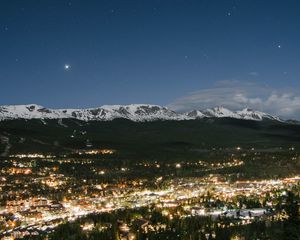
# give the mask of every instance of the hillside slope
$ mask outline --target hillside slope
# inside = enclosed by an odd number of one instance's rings
[[[243,146],[248,147],[263,148],[287,146],[300,146],[300,125],[268,120],[260,121],[254,121],[226,118],[206,118],[197,120],[175,121],[134,122],[124,119],[116,119],[112,121],[91,121],[87,122],[74,119],[42,120],[33,119],[31,120],[12,120],[0,122],[0,136],[7,141],[2,141],[0,151],[7,149],[7,144],[10,144],[9,152],[32,151],[72,151],[72,149],[85,148],[87,141],[91,142],[95,148],[104,147],[111,147],[122,151],[147,154],[168,150],[197,149],[209,149],[215,147],[228,147]]]

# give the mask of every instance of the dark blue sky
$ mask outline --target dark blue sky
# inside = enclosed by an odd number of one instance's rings
[[[93,107],[105,104],[149,103],[165,105],[191,92],[214,88],[217,83],[224,80],[263,85],[278,92],[282,87],[296,89],[300,88],[300,30],[300,0],[294,0],[171,0],[121,0],[117,1],[111,0],[43,0],[1,0],[0,5],[0,77],[1,87],[0,104],[15,104],[36,103],[50,107]],[[64,69],[65,64],[71,65],[69,70]]]

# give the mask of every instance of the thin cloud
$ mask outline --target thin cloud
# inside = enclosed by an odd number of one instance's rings
[[[255,77],[259,76],[259,73],[254,71],[253,72],[249,72],[249,75]]]
[[[279,116],[286,119],[294,118],[300,119],[300,93],[293,90],[285,89],[276,89],[266,86],[264,86],[249,82],[229,81],[220,81],[212,88],[199,90],[191,93],[174,101],[168,105],[169,108],[178,111],[187,111],[197,109],[204,109],[218,106],[222,106],[234,110],[239,110],[247,107]]]

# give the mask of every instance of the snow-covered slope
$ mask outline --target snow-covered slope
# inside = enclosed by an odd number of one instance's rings
[[[236,112],[234,112],[230,110],[223,107],[214,107],[216,108],[208,109],[201,112],[206,116],[211,117],[215,117],[219,118],[222,117],[237,118],[241,118],[241,116]]]
[[[184,120],[185,116],[176,113],[164,107],[159,106],[155,105],[141,104],[132,104],[130,105],[105,105],[101,107],[97,108],[89,109],[75,109],[59,110],[74,118],[87,121],[90,120],[112,120],[118,118],[123,118],[128,119],[134,121],[150,121],[162,119],[163,120]]]
[[[247,108],[244,109],[240,111],[237,111],[237,113],[241,118],[245,119],[254,120],[258,120],[269,119],[273,120],[282,121],[279,117],[273,116],[269,114],[263,112],[257,111]]]
[[[100,120],[105,121],[112,120],[116,118],[123,118],[128,119],[134,121],[150,121],[162,119],[163,120],[180,120],[191,119],[183,114],[176,113],[164,107],[159,106],[155,105],[141,104],[121,105],[105,105],[101,107],[97,108],[83,109],[48,109],[38,105],[32,104],[30,105],[23,105],[1,106],[0,109],[0,120],[11,119],[50,119],[73,118],[86,121],[93,120]]]
[[[102,121],[107,121],[119,118],[123,118],[135,121],[175,120],[187,120],[203,118],[218,118],[225,117],[260,121],[264,119],[280,120],[280,119],[271,115],[262,112],[246,109],[234,112],[222,107],[218,107],[201,111],[202,110],[195,110],[185,113],[177,113],[167,108],[156,105],[142,104],[120,105],[105,105],[99,108],[79,109],[50,109],[34,104],[28,105],[16,105],[0,106],[0,120],[19,119],[55,119],[72,118],[87,121],[93,120]]]
[[[260,121],[264,119],[276,120],[277,121],[282,121],[279,117],[273,116],[269,114],[263,112],[252,110],[248,108],[238,111],[232,111],[223,107],[215,107],[215,108],[203,110],[204,111],[195,110],[188,113],[186,114],[189,116],[196,118],[201,118],[205,117],[210,118],[232,118],[248,120],[253,120]]]
[[[35,104],[31,104],[29,105],[16,105],[0,106],[0,120],[5,119],[16,119],[20,118],[25,119],[49,119],[64,118],[69,117],[65,113],[59,110],[51,110]]]

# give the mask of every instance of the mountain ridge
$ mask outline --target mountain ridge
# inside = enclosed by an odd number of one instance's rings
[[[202,110],[194,110],[187,112],[179,113],[162,106],[157,105],[145,104],[114,105],[105,105],[96,108],[74,109],[51,109],[35,104],[28,104],[26,105],[6,105],[0,106],[0,121],[18,119],[60,119],[71,118],[86,121],[110,121],[118,118],[122,118],[138,122],[161,120],[192,120],[204,118],[231,118],[248,120],[261,121],[265,119],[279,121],[283,121],[278,117],[262,112],[246,108],[239,111],[232,111],[223,107],[218,107]]]

